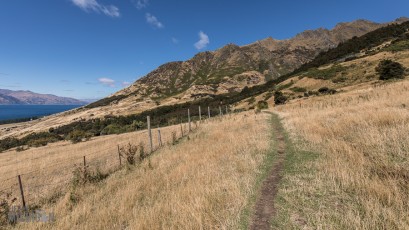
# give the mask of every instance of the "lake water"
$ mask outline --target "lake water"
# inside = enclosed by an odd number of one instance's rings
[[[53,114],[65,111],[76,108],[82,106],[80,105],[0,105],[0,121],[4,120],[17,119],[26,118],[39,117]]]

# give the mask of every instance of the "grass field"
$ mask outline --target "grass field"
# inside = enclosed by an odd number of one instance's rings
[[[294,102],[275,108],[281,117],[290,136],[295,144],[289,152],[284,178],[277,200],[280,214],[274,219],[274,226],[283,229],[409,229],[409,134],[409,80],[372,86],[345,93],[308,99]]]
[[[236,229],[240,227],[240,219],[245,208],[254,192],[254,186],[261,171],[260,167],[265,159],[270,145],[269,115],[265,114],[256,115],[252,112],[226,116],[222,119],[215,119],[200,125],[198,129],[185,138],[177,145],[168,145],[158,151],[140,165],[130,170],[122,169],[113,173],[106,179],[100,182],[75,188],[71,187],[66,188],[64,194],[52,202],[45,202],[41,208],[49,212],[55,213],[56,219],[55,224],[33,223],[20,223],[15,227],[23,229],[70,229],[74,227],[84,229],[192,229],[208,229],[212,228],[227,229]],[[76,152],[72,149],[77,147],[108,149],[119,141],[126,142],[134,137],[125,134],[111,137],[103,137],[80,144],[75,145],[67,144],[56,144],[55,148],[60,148],[61,152],[67,151]],[[39,155],[43,151],[51,151],[53,146],[43,150],[39,149],[34,149]]]

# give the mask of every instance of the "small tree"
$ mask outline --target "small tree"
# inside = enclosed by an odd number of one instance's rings
[[[376,71],[380,76],[380,80],[386,80],[394,78],[403,78],[405,69],[400,63],[392,61],[393,60],[382,60],[375,69]]]
[[[276,91],[274,94],[274,101],[276,105],[283,104],[285,104],[287,100],[287,97],[285,96],[284,95],[281,91]]]

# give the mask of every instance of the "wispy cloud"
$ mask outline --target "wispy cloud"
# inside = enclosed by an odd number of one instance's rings
[[[210,42],[208,35],[206,34],[202,31],[200,31],[199,34],[199,39],[200,37],[199,41],[194,44],[194,45],[196,48],[196,49],[200,50],[206,47]]]
[[[153,26],[159,28],[163,28],[164,26],[155,16],[150,14],[151,13],[146,13],[145,17],[146,17],[147,22]]]
[[[171,37],[172,43],[177,44],[179,43],[179,40],[176,38],[172,37],[172,39]]]
[[[9,74],[5,73],[1,73],[0,71],[0,76],[9,76]]]
[[[113,87],[115,87],[115,80],[108,78],[100,78],[99,77],[98,82],[106,86]]]
[[[132,84],[130,83],[132,82],[124,81],[120,84],[124,87],[126,87]]]
[[[137,9],[142,10],[140,9],[146,8],[149,4],[149,0],[132,0],[132,1]]]
[[[111,17],[120,17],[120,13],[119,8],[113,5],[104,5],[97,2],[97,0],[71,0],[74,4],[86,12],[91,12],[91,11],[104,14]]]

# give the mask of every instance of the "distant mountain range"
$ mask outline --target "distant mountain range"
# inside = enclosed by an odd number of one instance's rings
[[[40,94],[29,91],[21,91],[23,90],[16,91],[4,89],[0,89],[0,105],[84,105],[88,102],[81,101],[73,98],[61,97],[49,94]]]

